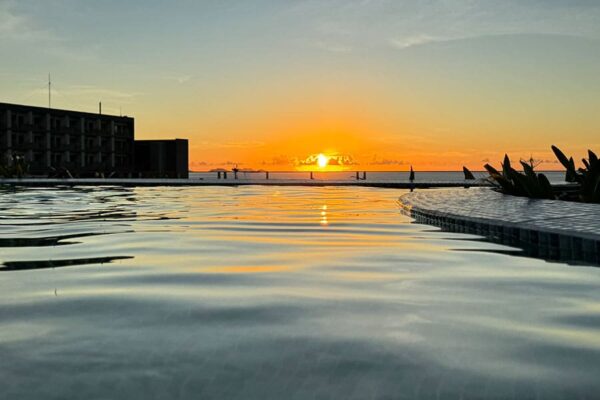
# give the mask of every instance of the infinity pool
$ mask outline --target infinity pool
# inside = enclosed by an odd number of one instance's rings
[[[560,399],[597,398],[600,388],[600,270],[594,267],[572,266],[506,254],[509,249],[469,236],[442,232],[432,227],[415,224],[400,212],[397,200],[403,191],[361,188],[254,187],[230,188],[72,188],[0,190],[0,334],[0,398],[5,399],[452,399]]]

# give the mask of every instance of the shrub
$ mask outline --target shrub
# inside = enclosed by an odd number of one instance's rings
[[[580,200],[585,202],[600,203],[600,162],[597,156],[592,150],[588,150],[588,159],[583,158],[582,161],[585,168],[576,169],[573,157],[567,158],[559,148],[553,145],[552,149],[558,160],[566,169],[565,181],[570,182],[577,183],[579,187],[578,194]]]
[[[556,198],[553,192],[552,186],[546,176],[542,173],[535,173],[534,166],[523,161],[520,161],[524,172],[522,173],[514,169],[511,165],[508,155],[505,155],[502,165],[502,173],[487,163],[484,167],[490,175],[489,181],[504,193],[519,196],[544,199],[552,199]]]

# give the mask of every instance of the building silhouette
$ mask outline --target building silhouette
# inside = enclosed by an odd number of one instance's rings
[[[188,178],[189,174],[188,165],[188,139],[174,139],[172,140],[137,140],[134,142],[135,150],[135,170],[138,176],[145,177],[178,178]]]
[[[139,146],[139,154],[136,154],[134,117],[117,116],[5,103],[0,103],[0,165],[11,165],[16,158],[21,158],[27,166],[29,175],[49,176],[65,170],[73,177],[138,177],[143,172],[144,177],[187,177],[187,140],[169,141],[153,141],[159,150],[147,151],[144,145]],[[135,165],[143,166],[143,171],[137,171]],[[178,151],[168,150],[174,146]],[[172,146],[170,142],[177,143]]]

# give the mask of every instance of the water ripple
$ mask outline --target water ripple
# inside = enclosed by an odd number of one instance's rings
[[[479,237],[449,233],[413,223],[396,206],[402,191],[370,188],[218,187],[173,188],[65,187],[57,188],[0,188],[0,398],[225,399],[337,398],[350,399],[446,398],[543,399],[594,398],[600,390],[600,270],[521,257],[520,250],[483,241]]]

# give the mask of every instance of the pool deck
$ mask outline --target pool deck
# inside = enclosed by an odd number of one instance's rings
[[[414,218],[416,222],[437,226],[450,231],[477,234],[506,245],[521,247],[530,255],[541,258],[579,263],[587,263],[600,264],[600,205],[553,200],[541,200],[505,195],[488,188],[472,188],[470,189],[456,189],[417,191],[403,195],[398,201],[405,212]]]
[[[227,186],[231,187],[252,185],[275,186],[310,186],[314,187],[333,186],[347,186],[393,188],[401,189],[420,188],[446,188],[472,186],[488,186],[486,182],[478,181],[445,182],[441,181],[423,181],[411,183],[407,181],[347,180],[269,179],[165,179],[98,179],[94,178],[84,179],[57,179],[35,178],[25,178],[23,179],[0,179],[0,185],[43,187],[62,186],[123,186],[127,187],[150,186]]]

